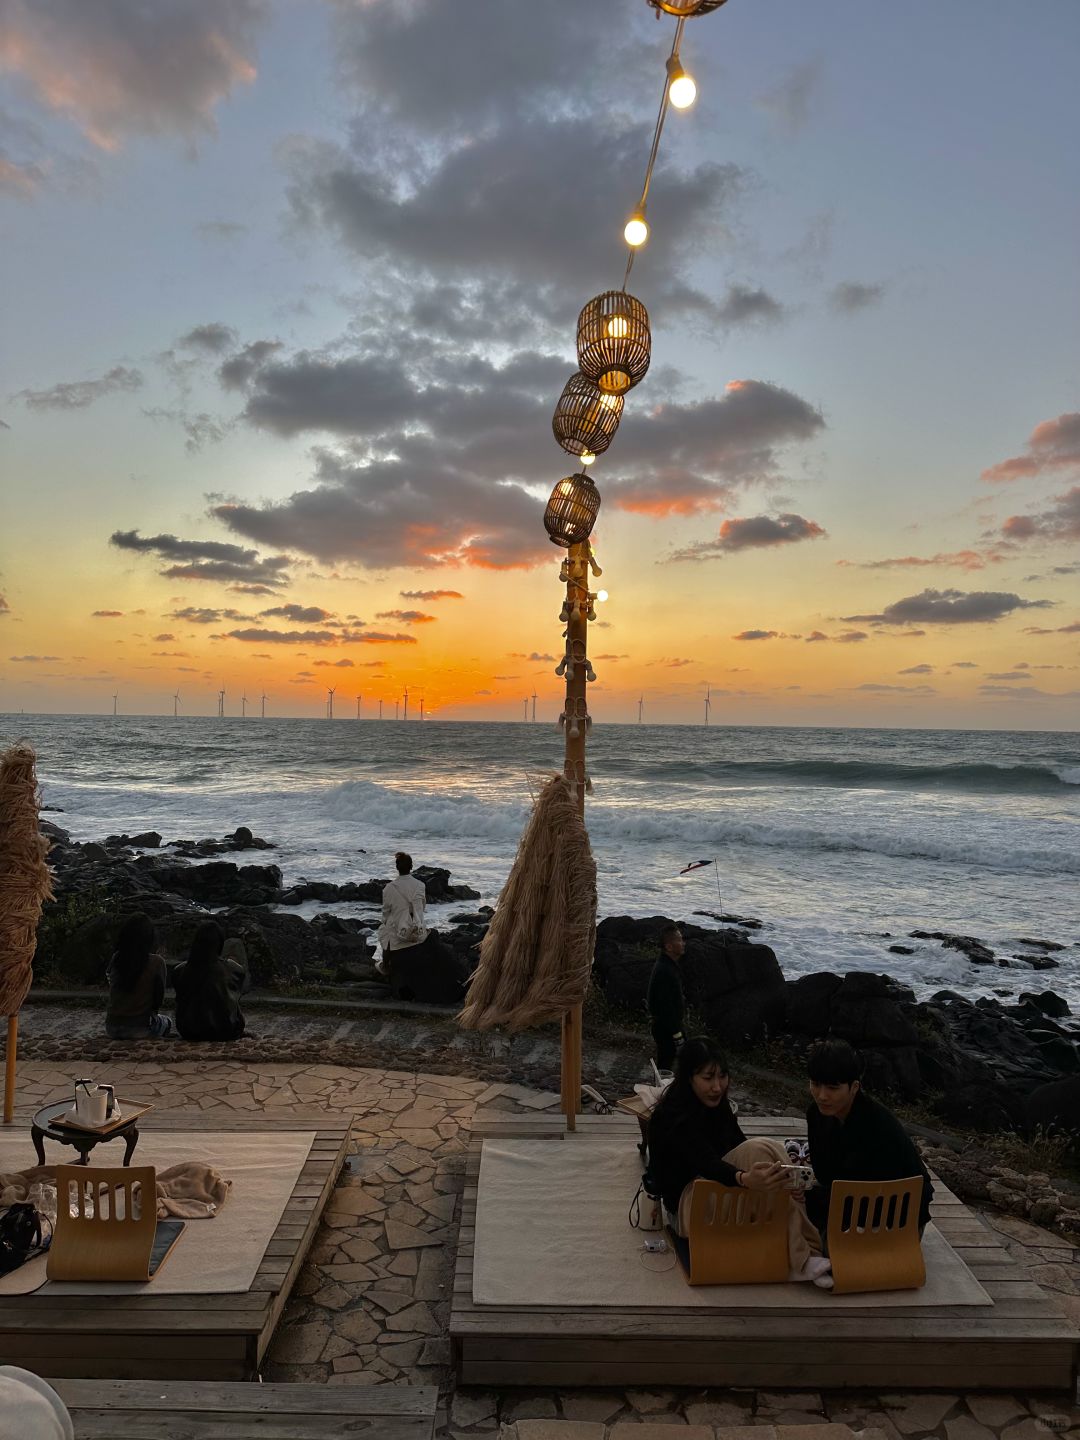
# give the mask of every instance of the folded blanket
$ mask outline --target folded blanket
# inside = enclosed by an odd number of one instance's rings
[[[171,1217],[187,1219],[212,1218],[228,1196],[232,1182],[223,1178],[214,1168],[202,1162],[190,1161],[176,1164],[158,1172],[156,1178],[157,1214],[160,1219]],[[56,1183],[55,1166],[36,1166],[24,1171],[0,1173],[0,1208],[32,1198],[30,1192],[34,1186],[48,1186],[55,1192]],[[93,1174],[93,1167],[87,1172]]]

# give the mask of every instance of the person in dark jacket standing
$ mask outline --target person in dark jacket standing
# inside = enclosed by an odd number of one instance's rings
[[[924,1162],[896,1116],[861,1088],[862,1061],[851,1045],[841,1039],[827,1039],[812,1047],[807,1060],[812,1101],[807,1111],[809,1158],[819,1185],[806,1194],[807,1212],[827,1242],[829,1203],[833,1181],[889,1181],[921,1176],[924,1182],[919,1217],[920,1235],[929,1221],[933,1188]]]
[[[219,925],[210,919],[199,926],[193,939],[188,960],[176,968],[172,981],[176,996],[176,1026],[183,1039],[193,1041],[225,1041],[239,1038],[245,1031],[245,1021],[239,1005],[238,994],[242,977],[233,963],[222,958],[224,935]]]
[[[661,933],[661,953],[652,971],[648,985],[647,998],[652,1034],[656,1047],[656,1065],[660,1071],[670,1071],[673,1067],[676,1055],[684,1039],[685,1000],[680,965],[680,961],[685,951],[685,940],[677,925],[669,925]]]

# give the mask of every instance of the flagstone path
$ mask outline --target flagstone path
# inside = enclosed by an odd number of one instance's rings
[[[278,1064],[222,1059],[218,1047],[188,1046],[185,1057],[109,1063],[109,1079],[121,1091],[172,1111],[191,1109],[207,1125],[216,1111],[274,1115],[323,1113],[353,1120],[352,1152],[266,1361],[266,1380],[361,1384],[437,1384],[445,1400],[438,1433],[443,1440],[501,1436],[510,1440],[657,1440],[674,1426],[688,1440],[841,1440],[848,1431],[870,1440],[1044,1440],[1055,1435],[1080,1434],[1080,1409],[1067,1403],[1069,1397],[659,1390],[502,1392],[454,1389],[446,1331],[457,1223],[469,1133],[477,1111],[537,1112],[557,1107],[558,1095],[500,1081],[313,1063]],[[1055,1291],[1080,1323],[1080,1249],[1009,1215],[986,1214],[1039,1283]],[[33,1061],[20,1065],[18,1123],[27,1123],[34,1108],[71,1090],[71,1068]],[[753,1098],[739,1094],[743,1113],[754,1113]]]

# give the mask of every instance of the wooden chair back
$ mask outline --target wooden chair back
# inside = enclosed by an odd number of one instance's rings
[[[156,1172],[153,1166],[97,1168],[57,1165],[57,1218],[47,1263],[47,1278],[58,1281],[147,1281],[157,1225]]]
[[[925,1284],[926,1273],[918,1225],[923,1185],[922,1176],[888,1182],[833,1181],[829,1205],[828,1246],[836,1294],[921,1288]]]
[[[692,1185],[687,1232],[690,1257],[690,1285],[743,1284],[785,1282],[789,1273],[788,1237],[790,1196],[787,1190],[751,1191],[698,1178]]]

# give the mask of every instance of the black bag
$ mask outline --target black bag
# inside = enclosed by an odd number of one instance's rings
[[[47,1249],[51,1241],[51,1229],[47,1217],[42,1216],[30,1202],[20,1202],[10,1206],[0,1214],[0,1275],[6,1275]],[[43,1237],[42,1223],[50,1227]]]

